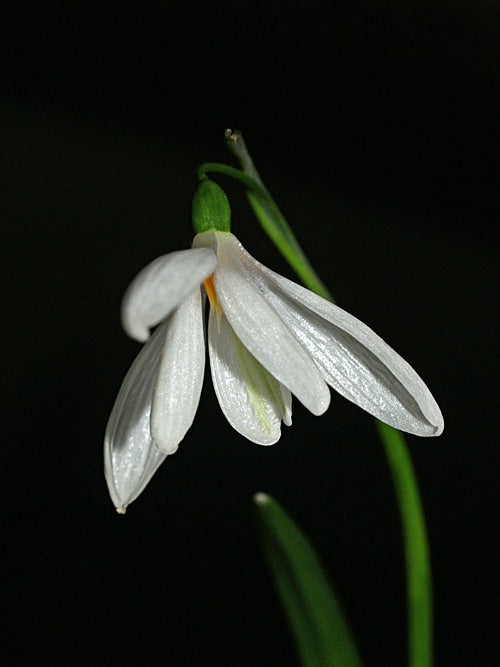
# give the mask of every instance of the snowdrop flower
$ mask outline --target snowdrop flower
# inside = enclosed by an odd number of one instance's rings
[[[325,412],[330,402],[330,387],[377,418],[401,430],[420,436],[436,436],[442,432],[444,423],[438,405],[417,373],[369,327],[337,306],[263,266],[248,253],[229,229],[229,204],[221,189],[210,181],[202,181],[193,203],[193,218],[197,234],[190,249],[163,255],[144,268],[129,286],[122,303],[122,323],[127,334],[145,344],[125,378],[110,416],[105,437],[105,471],[110,495],[119,512],[138,497],[164,459],[175,451],[193,422],[200,398],[205,364],[204,307],[207,295],[210,307],[207,338],[212,379],[221,410],[235,430],[256,444],[271,445],[280,439],[281,422],[291,425],[292,394],[316,416]],[[157,327],[151,338],[150,328]]]

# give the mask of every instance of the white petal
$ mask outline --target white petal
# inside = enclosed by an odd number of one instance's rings
[[[282,419],[285,425],[290,426],[292,425],[292,397],[291,393],[284,385],[280,383],[281,396],[283,401],[284,409]]]
[[[211,369],[214,386],[222,411],[235,430],[253,442],[263,445],[273,444],[279,440],[281,420],[287,420],[290,424],[291,410],[291,395],[285,388],[283,396],[280,385],[246,349],[233,331],[224,314],[218,315],[210,309],[208,337]]]
[[[327,409],[330,399],[330,394],[327,386],[314,362],[273,309],[265,301],[255,280],[254,269],[255,260],[248,255],[234,235],[230,233],[205,233],[197,236],[198,243],[216,244],[218,262],[214,277],[215,285],[219,301],[226,316],[235,333],[251,354],[282,384],[286,387],[315,415],[321,414]]]
[[[166,322],[158,328],[134,361],[123,382],[110,416],[106,429],[104,449],[105,475],[110,495],[118,511],[123,513],[128,505],[139,496],[166,457],[154,444],[150,431],[150,413],[154,381],[166,331]]]
[[[193,422],[199,402],[203,380],[205,360],[205,347],[201,290],[198,288],[179,305],[169,319],[154,390],[151,415],[151,433],[158,448],[167,455],[175,452]]]
[[[400,430],[421,436],[437,436],[443,431],[444,423],[440,409],[426,385],[410,365],[371,329],[355,317],[308,290],[260,265],[259,269],[267,285],[266,299],[282,318],[319,366],[326,381],[342,395],[376,417]]]
[[[217,260],[214,252],[208,248],[190,249],[174,252],[159,257],[142,269],[129,286],[122,301],[122,326],[129,336],[144,343],[149,337],[149,329],[155,326],[169,315],[175,307],[213,273]]]

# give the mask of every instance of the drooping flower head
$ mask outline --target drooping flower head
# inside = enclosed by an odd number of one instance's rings
[[[330,402],[330,387],[377,418],[401,430],[420,436],[439,436],[444,425],[441,413],[429,390],[411,366],[364,323],[323,298],[268,269],[252,257],[230,231],[230,208],[225,194],[214,182],[203,180],[193,200],[193,221],[196,233],[192,248],[158,257],[138,274],[127,290],[121,307],[124,330],[133,338],[146,343],[133,364],[122,385],[110,417],[105,438],[105,470],[110,494],[119,512],[137,498],[166,456],[175,452],[193,422],[200,398],[205,366],[204,303],[208,296],[208,347],[212,379],[221,410],[236,431],[256,444],[271,445],[280,438],[282,422],[291,425],[292,395],[316,416],[325,412]]]

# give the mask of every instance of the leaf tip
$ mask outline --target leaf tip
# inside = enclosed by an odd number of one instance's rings
[[[253,499],[256,505],[264,505],[270,503],[272,499],[269,495],[263,492],[258,492],[254,494]]]

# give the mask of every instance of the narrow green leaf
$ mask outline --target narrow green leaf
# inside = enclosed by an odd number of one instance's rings
[[[411,461],[405,441],[400,432],[385,424],[377,421],[378,430],[387,456],[394,482],[402,523],[406,562],[408,621],[409,667],[431,667],[433,661],[432,654],[432,584],[428,542],[423,511],[416,479]]]
[[[273,498],[263,493],[258,493],[254,497],[263,547],[277,589],[282,603],[304,667],[361,667],[361,661],[343,615],[342,609],[315,553],[307,539],[284,510]]]

